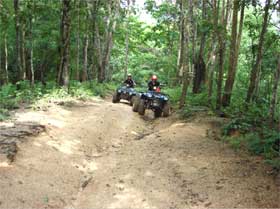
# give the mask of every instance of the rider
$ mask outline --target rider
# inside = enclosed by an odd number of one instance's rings
[[[148,90],[151,91],[155,91],[160,85],[160,84],[157,80],[157,76],[155,75],[154,74],[151,78],[151,79],[148,84]]]
[[[125,85],[126,83],[127,87],[131,88],[135,88],[134,87],[136,84],[132,78],[132,76],[133,75],[129,74],[128,73],[127,78],[124,82]]]

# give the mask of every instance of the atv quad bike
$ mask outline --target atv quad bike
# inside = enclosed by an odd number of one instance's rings
[[[115,92],[113,95],[112,101],[113,103],[117,103],[120,102],[121,99],[129,101],[130,105],[132,106],[135,99],[138,93],[137,92],[134,88],[131,88],[126,85],[126,86],[119,87]]]
[[[133,105],[133,111],[139,111],[137,112],[141,115],[144,115],[146,109],[151,109],[154,113],[155,118],[162,116],[164,117],[168,117],[170,114],[170,107],[168,95],[161,93],[159,89],[155,90],[157,91],[150,91],[143,93],[140,94],[138,98],[137,96]]]

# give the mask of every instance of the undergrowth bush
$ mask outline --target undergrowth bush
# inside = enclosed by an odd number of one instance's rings
[[[35,106],[39,106],[44,104],[56,101],[60,101],[64,100],[67,101],[75,99],[85,100],[89,99],[94,96],[98,96],[105,97],[108,92],[115,89],[115,84],[99,84],[96,82],[86,82],[82,83],[74,81],[70,82],[70,88],[59,87],[55,82],[49,82],[44,85],[40,83],[36,83],[34,86],[30,86],[30,83],[27,81],[22,81],[15,84],[11,84],[5,85],[0,88],[0,120],[6,119],[8,115],[8,110],[19,108],[20,104],[31,104]]]
[[[262,123],[262,127],[254,126],[254,123],[249,123],[253,121],[247,121],[245,116],[244,119],[236,118],[238,119],[233,119],[227,124],[223,128],[223,132],[225,140],[229,142],[231,146],[235,149],[245,148],[247,150],[251,153],[257,155],[261,155],[265,158],[267,163],[271,164],[276,169],[280,170],[280,135],[279,130],[271,129],[268,124]]]
[[[176,87],[177,88],[163,88],[162,91],[167,94],[168,94],[169,98],[170,96],[170,101],[174,104],[176,104],[179,100],[181,95],[181,91],[180,88]]]
[[[4,109],[0,108],[0,121],[2,121],[8,118],[9,117],[9,113],[7,109]]]
[[[269,102],[264,100],[249,105],[245,103],[243,99],[236,96],[233,100],[230,106],[222,110],[225,116],[229,119],[228,122],[221,127],[222,131],[223,137],[235,150],[244,149],[255,155],[259,155],[263,156],[266,162],[272,165],[276,169],[280,170],[280,131],[275,127],[271,127],[269,119]],[[184,119],[193,117],[196,112],[203,112],[209,116],[215,115],[216,110],[209,103],[206,91],[202,92],[204,93],[196,94],[188,93],[186,100],[186,104],[183,109],[178,111],[179,115]],[[177,97],[173,97],[178,103],[180,96],[180,91],[177,90]],[[279,119],[274,123],[279,125]]]

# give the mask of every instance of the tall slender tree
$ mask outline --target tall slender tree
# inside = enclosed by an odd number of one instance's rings
[[[85,24],[85,30],[83,40],[83,64],[82,77],[82,81],[86,81],[88,78],[88,57],[89,39],[89,12],[88,3],[86,2],[83,3],[85,4],[84,6],[86,11]]]
[[[80,20],[80,10],[81,2],[80,0],[76,0],[78,1],[74,3],[77,3],[77,14],[78,18],[77,23],[77,33],[76,31],[77,40],[76,57],[76,80],[80,80],[80,23],[81,25]]]
[[[128,61],[129,51],[129,31],[130,33],[129,26],[130,10],[130,2],[131,4],[130,0],[127,0],[126,18],[126,25],[125,42],[125,61],[124,74],[124,78],[128,77],[127,76],[129,60]]]
[[[181,18],[181,44],[181,66],[183,74],[183,81],[182,90],[180,98],[180,102],[179,107],[182,108],[184,107],[187,94],[187,92],[190,80],[189,75],[189,55],[188,51],[189,41],[189,25],[186,8],[188,8],[187,1],[185,0],[181,0],[180,8]],[[191,9],[190,6],[189,9]]]
[[[234,0],[233,7],[232,25],[231,32],[231,40],[230,49],[229,66],[227,78],[226,82],[223,96],[222,101],[222,105],[225,107],[229,105],[230,103],[232,92],[233,87],[235,79],[236,73],[236,69],[234,63],[237,61],[235,61],[237,58],[237,54],[238,54],[236,45],[237,43],[237,34],[238,16],[239,4],[240,0]]]
[[[204,52],[206,40],[206,30],[202,30],[204,31],[201,34],[200,41],[200,45],[198,54],[195,60],[194,72],[193,87],[193,93],[199,93],[201,90],[201,86],[202,84],[205,80],[206,67],[204,59]],[[206,22],[207,16],[207,2],[206,0],[202,0],[202,22]]]
[[[256,87],[259,81],[258,80],[258,76],[260,72],[261,68],[262,59],[263,55],[263,48],[265,36],[267,30],[269,19],[269,11],[271,4],[271,0],[266,0],[266,4],[264,10],[264,14],[263,19],[262,28],[259,39],[257,55],[255,63],[251,71],[249,87],[247,92],[247,96],[246,101],[247,103],[251,102],[254,96],[256,96],[255,93]]]
[[[220,24],[222,27],[222,29],[218,31],[217,29],[218,34],[217,34],[219,46],[219,51],[218,55],[219,55],[218,69],[217,88],[217,94],[216,109],[218,109],[218,111],[221,107],[222,99],[222,86],[223,82],[224,66],[224,57],[225,51],[226,45],[225,47],[226,41],[226,35],[227,21],[225,16],[226,10],[226,5],[225,0],[223,0],[222,3],[221,21]]]
[[[14,0],[14,12],[15,30],[16,34],[15,49],[16,63],[17,79],[20,80],[22,79],[22,75],[21,60],[20,53],[21,55],[20,48],[20,26],[19,9],[19,0]]]
[[[67,86],[69,85],[69,65],[70,57],[69,59],[70,53],[70,27],[71,19],[70,14],[71,4],[71,0],[63,0],[62,3],[61,19],[60,32],[61,40],[60,45],[61,43],[60,50],[60,60],[58,76],[57,81],[60,85]]]
[[[275,70],[273,86],[272,93],[271,101],[270,106],[270,119],[272,125],[274,123],[275,115],[275,111],[277,103],[277,98],[279,91],[278,93],[280,78],[280,54],[278,54],[278,65],[276,70]],[[279,117],[278,119],[280,119]]]

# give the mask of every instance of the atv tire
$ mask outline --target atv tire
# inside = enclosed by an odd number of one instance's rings
[[[134,106],[133,105],[136,99],[136,96],[132,96],[129,102],[130,102],[130,106]]]
[[[138,106],[138,111],[139,115],[144,115],[145,113],[145,104],[144,100],[141,99]]]
[[[120,97],[118,93],[116,91],[113,95],[112,103],[113,101],[113,103],[117,103],[120,102]]]
[[[162,114],[162,110],[158,109],[155,109],[154,113],[154,117],[157,118],[161,116]]]
[[[163,117],[168,117],[170,114],[170,105],[168,102],[164,105],[163,110]]]
[[[139,102],[140,104],[140,98],[136,97],[135,96],[132,107],[133,112],[138,112]]]

